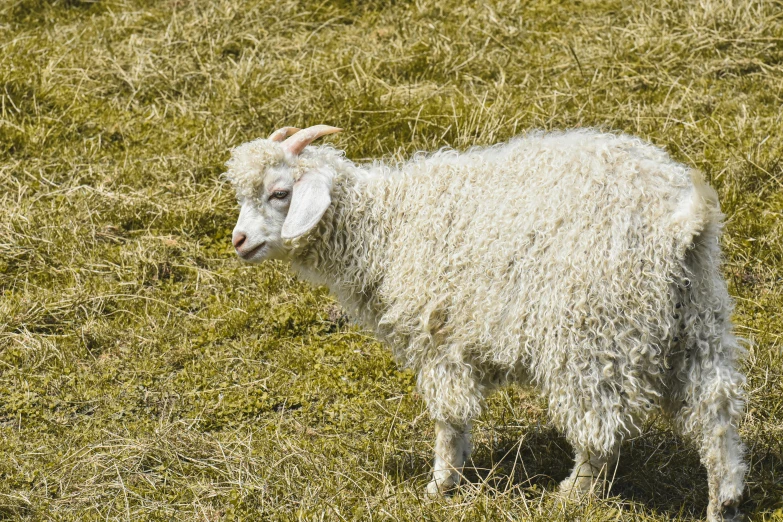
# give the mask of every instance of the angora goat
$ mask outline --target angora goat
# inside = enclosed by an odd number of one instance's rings
[[[402,165],[356,165],[335,148],[308,146],[315,138],[341,130],[319,124],[301,131],[288,127],[233,149],[226,176],[234,184],[241,210],[232,238],[239,257],[250,262],[284,258],[302,278],[328,286],[348,312],[389,344],[397,361],[415,372],[420,390],[436,423],[434,471],[426,492],[436,496],[455,486],[471,449],[469,438],[471,419],[479,414],[488,392],[510,381],[535,385],[548,399],[551,418],[575,448],[575,467],[560,489],[567,494],[591,492],[615,463],[621,440],[635,435],[652,410],[663,410],[682,434],[696,441],[709,479],[709,521],[738,518],[746,467],[736,427],[743,411],[743,376],[737,367],[742,350],[732,332],[732,303],[720,271],[721,214],[715,191],[693,170],[670,159],[663,151],[634,137],[581,130],[558,133],[532,133],[492,147],[418,155]]]

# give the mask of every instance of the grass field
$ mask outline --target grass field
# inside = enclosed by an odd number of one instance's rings
[[[333,124],[347,129],[331,140],[353,159],[405,158],[417,150],[493,143],[528,130],[591,126],[637,134],[665,148],[676,158],[701,169],[717,189],[727,218],[725,272],[737,301],[737,332],[751,342],[747,360],[749,405],[741,430],[748,447],[751,520],[783,520],[783,8],[782,0],[501,0],[479,3],[450,0],[384,1],[192,0],[3,0],[0,11],[0,520],[445,520],[691,520],[705,516],[707,479],[695,451],[658,420],[625,446],[610,498],[561,507],[552,492],[571,467],[570,447],[548,422],[545,402],[529,391],[512,387],[494,396],[475,430],[475,451],[467,483],[451,501],[427,502],[423,499],[434,434],[411,374],[398,371],[383,346],[347,322],[328,295],[294,280],[282,265],[241,266],[229,246],[237,210],[232,191],[220,178],[230,147],[285,125]]]

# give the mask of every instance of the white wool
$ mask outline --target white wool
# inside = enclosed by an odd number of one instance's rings
[[[743,377],[736,368],[741,350],[731,332],[732,303],[720,272],[719,237],[722,217],[715,193],[695,171],[670,159],[664,151],[633,137],[580,130],[561,133],[533,133],[499,145],[460,152],[447,149],[397,165],[356,166],[331,147],[308,147],[299,159],[287,159],[299,172],[316,165],[334,170],[332,205],[314,230],[289,245],[292,265],[303,277],[328,286],[350,313],[389,344],[396,359],[417,374],[419,388],[435,420],[464,427],[481,411],[487,392],[508,382],[532,383],[548,398],[551,417],[579,452],[610,456],[624,437],[635,433],[653,408],[663,408],[683,431],[700,441],[703,459],[718,459],[733,482],[719,482],[721,501],[733,498],[745,472],[739,440],[734,440],[734,456],[724,459],[710,429],[737,421],[741,413]],[[228,175],[240,194],[252,191],[253,174],[283,160],[271,142],[260,140],[235,149]]]

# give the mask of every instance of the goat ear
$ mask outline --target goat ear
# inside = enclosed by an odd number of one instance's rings
[[[284,222],[281,235],[282,239],[292,239],[302,236],[313,228],[319,222],[331,203],[332,176],[324,170],[313,170],[307,172],[294,184],[291,203],[288,214]]]

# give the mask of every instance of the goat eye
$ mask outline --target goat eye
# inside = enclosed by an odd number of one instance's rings
[[[288,195],[288,191],[276,191],[272,193],[271,198],[276,199],[285,199]]]

